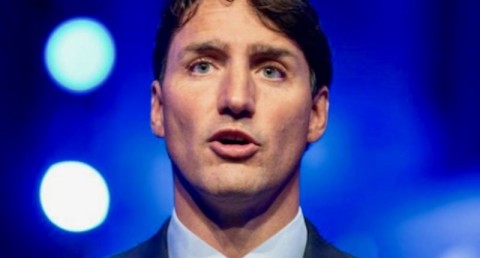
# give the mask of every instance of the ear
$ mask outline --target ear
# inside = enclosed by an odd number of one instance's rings
[[[151,127],[152,131],[156,136],[160,137],[164,137],[165,133],[164,127],[163,104],[162,89],[159,81],[155,80],[152,84],[151,89]]]
[[[313,99],[311,113],[310,112],[309,128],[307,137],[307,141],[310,143],[317,141],[324,133],[326,129],[328,116],[329,102],[329,92],[327,86],[322,86],[318,92]]]

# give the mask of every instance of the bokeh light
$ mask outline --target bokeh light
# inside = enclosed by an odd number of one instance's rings
[[[462,184],[456,183],[460,186],[457,191],[449,190],[451,193],[442,195],[437,194],[433,197],[418,201],[411,201],[406,210],[408,213],[400,212],[400,220],[392,220],[387,228],[397,228],[394,232],[386,233],[385,238],[396,236],[390,240],[393,249],[398,257],[420,258],[425,257],[451,258],[456,257],[462,258],[479,257],[477,247],[480,246],[480,193],[475,188],[469,189],[470,183],[466,182]],[[435,192],[433,189],[429,192]]]
[[[77,161],[64,161],[52,165],[47,171],[41,183],[40,192],[40,199],[43,210],[50,221],[57,226],[67,231],[78,232],[86,231],[95,228],[103,222],[108,212],[110,199],[108,188],[103,178],[95,169],[88,165]]]
[[[78,93],[83,93],[91,91],[97,87],[107,78],[111,71],[115,60],[115,48],[113,39],[107,29],[96,20],[85,18],[75,18],[67,21],[59,25],[53,32],[49,38],[45,50],[45,62],[49,72],[53,79],[63,88],[71,92]]]
[[[462,245],[458,246],[455,246],[446,251],[444,254],[439,257],[440,258],[476,258],[480,257],[480,254],[474,246]]]

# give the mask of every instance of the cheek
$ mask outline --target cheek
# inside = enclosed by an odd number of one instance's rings
[[[167,92],[164,96],[164,102],[165,128],[167,141],[170,138],[181,142],[185,138],[187,138],[192,135],[192,130],[195,126],[193,118],[196,115],[193,113],[194,109],[192,107],[193,102],[184,96],[186,95],[181,95],[175,92]]]
[[[180,95],[170,92],[164,95],[165,141],[168,152],[173,162],[183,171],[189,171],[188,167],[184,166],[190,164],[189,160],[194,161],[194,154],[193,150],[196,145],[191,143],[198,142],[198,138],[195,130],[193,130],[199,126],[196,123],[194,110],[192,107],[194,102],[185,100],[185,95]]]
[[[269,159],[275,160],[278,166],[291,168],[295,165],[292,162],[296,163],[300,158],[303,153],[307,143],[309,111],[305,106],[305,104],[301,105],[292,103],[288,103],[274,109],[272,107],[272,115],[270,118],[268,123],[264,123],[269,127],[264,129],[264,131],[270,131],[269,141],[270,143]]]
[[[282,105],[272,110],[273,114],[272,118],[274,121],[270,124],[275,124],[278,131],[285,138],[290,140],[294,139],[299,142],[306,141],[306,135],[308,131],[308,124],[310,116],[310,110],[309,105],[306,100],[302,102],[293,100],[291,101],[284,101]]]
[[[211,120],[211,110],[215,108],[211,104],[211,98],[208,98],[207,93],[203,92],[199,92],[196,88],[189,85],[182,85],[177,83],[172,85],[166,85],[171,87],[165,91],[164,98],[165,107],[164,107],[166,139],[168,141],[175,142],[175,144],[181,144],[187,148],[191,149],[193,146],[197,146],[193,143],[199,144],[203,141],[208,131],[208,125]]]

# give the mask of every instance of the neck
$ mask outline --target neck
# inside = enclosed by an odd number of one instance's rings
[[[249,197],[239,198],[198,195],[192,196],[192,191],[187,190],[178,177],[174,175],[175,208],[179,220],[190,230],[204,241],[223,254],[228,257],[242,257],[272,236],[293,220],[298,212],[299,202],[299,174],[297,170],[287,181],[284,186],[276,191],[264,192]]]

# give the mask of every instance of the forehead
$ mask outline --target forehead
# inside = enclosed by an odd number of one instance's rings
[[[182,27],[177,30],[172,40],[170,48],[171,52],[178,52],[186,45],[197,42],[204,42],[213,40],[222,42],[226,45],[232,47],[247,47],[252,44],[258,44],[269,45],[276,47],[289,48],[290,51],[303,57],[302,51],[298,48],[297,44],[282,33],[277,30],[275,25],[265,17],[261,18],[247,0],[235,0],[230,2],[226,0],[200,0],[196,7],[190,8],[191,14],[187,10],[186,17],[190,18]]]

